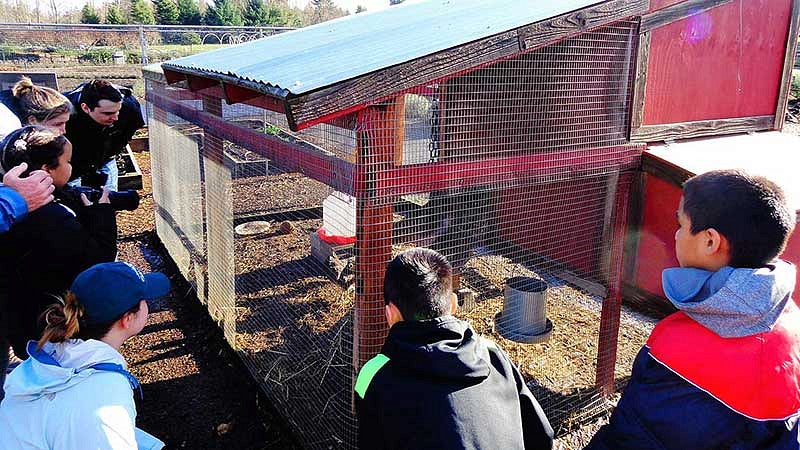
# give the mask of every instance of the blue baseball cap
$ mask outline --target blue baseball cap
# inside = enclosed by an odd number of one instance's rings
[[[88,324],[105,324],[116,320],[144,299],[153,299],[166,295],[170,289],[170,282],[164,274],[157,272],[143,274],[131,265],[125,262],[114,262],[97,264],[79,274],[74,281],[70,289],[84,309],[84,321]]]

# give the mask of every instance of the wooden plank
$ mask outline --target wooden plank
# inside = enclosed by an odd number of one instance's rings
[[[631,133],[642,126],[643,121],[646,93],[646,86],[649,60],[651,37],[650,32],[640,34],[637,52],[636,69],[636,76],[634,82],[634,87],[632,104],[631,125]]]
[[[707,11],[703,14],[652,30],[643,124],[656,125],[709,120],[713,119],[774,116],[780,89],[780,77],[784,61],[782,52],[786,43],[786,36],[791,8],[790,0],[738,0]]]
[[[642,172],[652,175],[681,189],[685,181],[695,175],[695,174],[688,170],[666,161],[651,154],[646,152],[643,156],[642,161]]]
[[[304,123],[326,116],[330,118],[343,111],[351,112],[352,107],[359,109],[366,104],[443,77],[447,77],[484,64],[514,55],[520,51],[517,31],[513,30],[462,46],[359,77],[348,81],[301,96],[287,98],[290,111],[290,128],[295,131],[303,127]]]
[[[638,265],[638,253],[640,242],[640,234],[643,222],[644,212],[646,177],[645,172],[639,171],[633,176],[631,187],[630,200],[628,211],[628,231],[625,242],[624,255],[624,265],[622,278],[624,282],[635,284],[636,272]]]
[[[376,195],[375,184],[378,178],[384,177],[384,172],[394,166],[395,129],[398,107],[393,103],[386,107],[371,107],[359,113],[359,134],[357,138],[358,145],[357,166],[358,172],[355,193],[357,202],[356,221],[356,288],[353,335],[353,363],[355,374],[371,358],[381,350],[388,328],[384,315],[383,282],[386,265],[391,258],[393,207]]]
[[[603,301],[598,342],[598,353],[595,385],[604,396],[608,396],[614,392],[615,388],[614,372],[617,356],[622,296],[623,257],[625,238],[627,234],[627,214],[630,186],[630,179],[633,175],[632,171],[620,173],[619,180],[614,201],[614,209],[617,213],[614,219],[610,258],[611,262],[609,271],[608,294]]]
[[[405,126],[405,105],[406,107],[405,99],[405,95],[400,95],[395,100],[394,106],[395,112],[395,117],[394,128],[395,132],[394,139],[394,165],[403,165],[404,156]]]
[[[615,203],[614,201],[617,195],[617,188],[619,184],[619,171],[615,171],[606,176],[605,189],[606,193],[602,235],[601,240],[601,256],[599,264],[600,279],[603,283],[607,283],[611,280],[612,250],[612,245],[615,232],[613,218]]]
[[[681,139],[705,136],[730,134],[771,129],[774,124],[774,116],[764,116],[711,120],[655,125],[645,125],[631,131],[631,140],[637,142],[650,142],[674,139]]]
[[[776,111],[774,123],[774,129],[779,130],[783,128],[785,118],[792,78],[793,63],[796,55],[798,43],[798,31],[800,28],[800,0],[793,0],[792,5],[792,10],[787,39],[784,64],[781,82],[781,89],[776,107]]]
[[[642,16],[640,33],[648,32],[654,29],[704,12],[708,10],[731,2],[733,0],[689,0],[653,12]]]
[[[530,50],[561,40],[565,39],[628,17],[636,16],[645,13],[649,8],[649,0],[614,0],[598,4],[526,26],[519,29],[520,42],[523,49]]]

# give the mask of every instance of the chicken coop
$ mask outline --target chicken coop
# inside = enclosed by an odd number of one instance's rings
[[[454,267],[460,317],[509,352],[559,433],[605,410],[605,398],[623,383],[654,322],[621,306],[623,259],[629,220],[629,204],[646,144],[633,141],[644,20],[664,10],[679,18],[700,13],[690,5],[726,2],[633,0],[564,0],[557,2],[463,0],[409,2],[372,13],[363,13],[240,45],[174,60],[145,69],[157,232],[164,245],[267,396],[306,448],[356,448],[352,390],[359,367],[380,351],[386,332],[382,285],[386,263],[404,248],[427,247],[444,254]],[[543,286],[548,329],[539,332],[505,303],[520,278]]]

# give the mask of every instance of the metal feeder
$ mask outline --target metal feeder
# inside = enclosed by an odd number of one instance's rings
[[[495,325],[498,332],[507,339],[522,343],[534,344],[547,341],[551,336],[553,329],[553,324],[546,316],[547,283],[541,279],[528,277],[516,276],[506,281],[503,311],[495,315]]]

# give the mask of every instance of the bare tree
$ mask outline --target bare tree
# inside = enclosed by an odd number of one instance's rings
[[[61,3],[57,0],[49,0],[49,6],[52,19],[54,23],[59,23],[59,9],[61,5]]]

